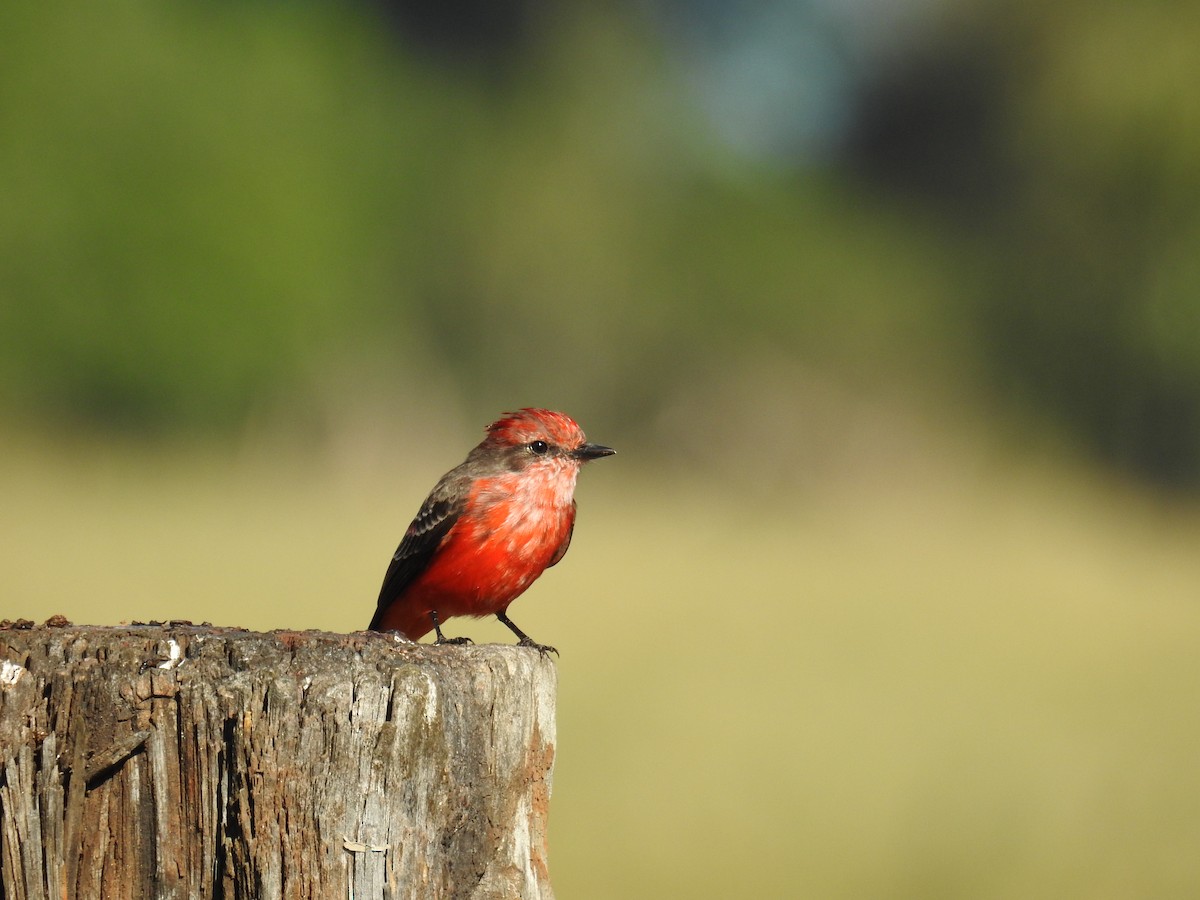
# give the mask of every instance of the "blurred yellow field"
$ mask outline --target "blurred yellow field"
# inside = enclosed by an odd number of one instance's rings
[[[741,502],[733,491],[705,498],[685,483],[660,487],[628,464],[584,477],[576,541],[568,557],[513,606],[513,618],[534,637],[560,646],[559,748],[551,822],[551,867],[559,896],[574,898],[1193,896],[1200,890],[1200,717],[1199,517],[1080,481],[1012,469],[893,480],[887,489],[835,485],[783,503]],[[262,629],[284,627],[353,630],[366,626],[387,557],[437,471],[409,472],[405,484],[386,473],[279,461],[266,463],[10,449],[0,478],[5,524],[0,553],[1,616],[43,619],[53,613],[92,623],[181,618]],[[454,619],[447,632],[508,642],[496,623]]]

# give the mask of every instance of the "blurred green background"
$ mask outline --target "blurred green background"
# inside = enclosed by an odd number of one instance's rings
[[[1194,897],[1200,890],[1200,606],[1200,107],[1200,18],[1194,5],[830,0],[598,3],[130,4],[59,10],[17,3],[0,8],[0,616],[103,623],[180,617],[257,628],[365,628],[389,556],[429,487],[474,444],[497,412],[530,404],[564,409],[621,455],[585,471],[572,554],[513,607],[518,624],[563,650],[550,859],[560,897]],[[507,642],[496,623],[458,620],[452,631]]]

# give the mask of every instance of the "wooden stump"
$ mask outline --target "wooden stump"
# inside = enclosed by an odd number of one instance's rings
[[[554,663],[532,650],[509,646],[431,647],[374,634],[268,633],[186,626],[64,627],[0,631],[0,899],[80,898],[552,898],[546,859],[546,824],[554,756],[556,671]]]

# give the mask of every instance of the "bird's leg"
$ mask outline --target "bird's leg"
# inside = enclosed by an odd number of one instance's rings
[[[558,653],[557,649],[552,646],[538,643],[534,641],[527,635],[506,616],[505,612],[501,611],[496,613],[498,620],[512,631],[518,638],[518,646],[530,647],[537,650],[542,654],[546,654],[550,652]]]
[[[452,638],[446,638],[441,631],[436,610],[430,610],[430,615],[436,635],[435,644],[440,645],[446,644],[453,645],[460,645],[474,643],[469,637],[463,636]]]

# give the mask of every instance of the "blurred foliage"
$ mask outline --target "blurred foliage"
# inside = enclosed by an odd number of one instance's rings
[[[823,178],[723,172],[705,158],[704,143],[645,40],[610,15],[563,13],[528,59],[502,80],[457,73],[418,53],[408,62],[380,25],[322,5],[179,7],[92,11],[68,23],[34,8],[6,11],[5,35],[21,52],[2,56],[4,194],[0,223],[9,251],[0,262],[6,402],[119,430],[230,426],[281,395],[324,401],[311,386],[331,370],[372,357],[434,356],[467,395],[538,396],[547,388],[637,418],[695,379],[762,348],[850,362],[905,344],[894,328],[915,339],[929,317],[923,271],[909,262],[908,236],[872,216],[865,200]]]
[[[400,123],[390,110],[406,105],[406,77],[364,25],[320,6],[225,7],[135,5],[117,10],[91,10],[68,20],[31,7],[6,9],[4,32],[12,50],[1,59],[4,197],[0,221],[7,251],[2,264],[4,371],[8,399],[118,429],[232,426],[273,391],[296,392],[341,339],[362,331],[388,277],[388,224],[403,215],[412,178],[428,145],[413,132],[423,117]]]
[[[853,124],[841,150],[821,165],[748,160],[721,146],[688,99],[672,65],[671,36],[628,9],[577,4],[541,10],[522,4],[486,53],[478,29],[448,44],[419,15],[324,4],[136,4],[64,16],[22,5],[0,11],[0,240],[0,400],[10,414],[132,433],[234,432],[249,418],[277,414],[318,423],[352,391],[419,393],[436,382],[482,417],[515,402],[558,403],[628,423],[671,422],[672,410],[705,410],[705,394],[765,360],[804,360],[793,389],[817,370],[849,384],[988,394],[1069,428],[1101,455],[1167,484],[1200,478],[1200,268],[1193,252],[1200,223],[1195,160],[1200,124],[1189,100],[1200,23],[1179,4],[1075,10],[1027,3],[941,5],[885,60],[862,72]],[[777,385],[773,375],[706,409],[715,423]]]
[[[1194,249],[1200,236],[1200,171],[1193,163],[1200,148],[1200,118],[1192,96],[1200,65],[1193,48],[1200,37],[1200,17],[1188,4],[1073,4],[981,3],[960,7],[921,46],[881,74],[851,153],[873,181],[898,189],[904,203],[936,207],[941,226],[958,230],[958,252],[979,262],[974,281],[962,285],[972,327],[971,355],[982,363],[982,380],[1024,408],[1064,424],[1102,457],[1165,485],[1195,485],[1200,476],[1200,269]]]
[[[395,79],[381,79],[382,55],[366,34],[315,6],[247,8],[137,4],[113,9],[89,8],[67,18],[33,5],[12,5],[0,13],[6,48],[0,56],[0,185],[0,232],[5,248],[0,267],[0,356],[6,400],[109,429],[156,430],[183,427],[227,427],[248,413],[261,396],[292,389],[309,364],[362,318],[360,296],[379,278],[379,240],[372,238],[398,184],[371,176],[406,148],[379,124]]]
[[[1039,51],[1015,73],[1006,148],[1021,176],[994,222],[999,257],[982,321],[994,366],[1017,382],[1024,395],[1047,405],[1078,427],[1088,441],[1113,460],[1163,481],[1195,484],[1200,476],[1200,255],[1200,171],[1194,163],[1200,153],[1200,118],[1192,87],[1200,77],[1200,57],[1193,51],[1200,37],[1200,16],[1188,5],[1105,5],[1063,28],[1058,16],[1029,15],[1028,42]]]

